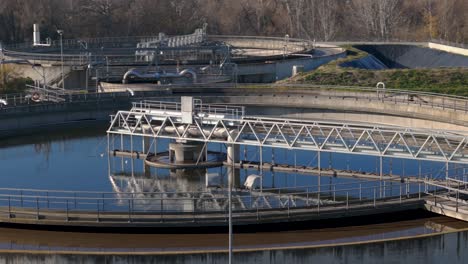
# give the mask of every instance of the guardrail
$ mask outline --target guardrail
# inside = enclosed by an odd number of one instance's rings
[[[301,84],[260,85],[258,84],[199,84],[182,86],[170,85],[160,85],[156,91],[134,91],[134,97],[128,92],[94,93],[72,93],[64,95],[64,103],[98,101],[111,99],[126,98],[135,100],[149,96],[159,96],[163,93],[169,91],[176,94],[178,90],[187,92],[198,90],[196,93],[204,94],[199,92],[202,91],[208,93],[216,93],[220,92],[228,96],[242,96],[242,91],[261,93],[290,94],[313,94],[317,96],[355,100],[361,100],[399,104],[414,105],[425,107],[442,109],[468,113],[468,97],[448,95],[433,93],[391,89],[380,89],[369,87],[327,86],[320,86]],[[41,106],[45,104],[52,104],[51,102],[35,103],[31,102],[29,94],[10,94],[6,95],[0,95],[0,99],[3,99],[8,102],[8,106],[0,105],[0,111],[5,111],[12,108],[25,107]]]
[[[203,104],[202,100],[196,99],[195,98],[194,103],[193,112],[200,113],[216,115],[227,115],[233,118],[242,118],[245,114],[245,107],[239,106],[224,105],[212,104]],[[154,110],[173,111],[182,112],[182,103],[177,102],[157,101],[147,100],[137,102],[132,102],[133,107],[132,110],[134,112],[138,112]]]
[[[106,213],[114,216],[113,221],[131,222],[140,217],[144,217],[145,221],[157,219],[184,221],[210,221],[210,215],[219,214],[223,220],[227,215],[228,197],[227,190],[207,192],[189,193],[163,193],[153,192],[131,193],[87,192],[23,189],[9,189],[1,188],[0,193],[0,213],[6,214],[10,218],[33,217],[38,220],[47,218],[51,214],[63,221],[80,221],[79,215],[83,215],[99,220],[103,220]],[[346,211],[355,206],[366,204],[376,207],[391,200],[402,202],[407,199],[422,198],[423,193],[410,193],[411,183],[388,183],[382,186],[381,182],[325,185],[320,186],[257,190],[253,191],[243,190],[234,190],[232,204],[233,212],[235,217],[245,213],[264,218],[273,210],[279,210],[286,214],[295,209],[307,209],[316,210],[319,214],[321,210],[334,209]]]

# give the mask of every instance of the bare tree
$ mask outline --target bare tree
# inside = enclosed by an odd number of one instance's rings
[[[317,9],[318,19],[320,26],[320,30],[323,41],[328,41],[332,39],[335,35],[337,31],[337,12],[338,2],[335,0],[319,0]]]
[[[161,31],[170,34],[180,34],[187,33],[207,22],[210,34],[247,34],[280,36],[287,33],[292,37],[329,40],[334,39],[372,39],[387,40],[397,37],[412,40],[427,40],[428,36],[432,38],[438,37],[458,42],[468,41],[468,0],[415,0],[411,1],[395,0],[240,0],[236,1],[216,0],[33,0],[0,0],[0,40],[4,42],[18,42],[31,40],[32,23],[42,24],[41,30],[44,36],[57,37],[55,29],[60,28],[65,30],[67,38],[84,37],[156,34]],[[345,19],[354,23],[343,23]]]
[[[402,1],[400,0],[354,0],[353,3],[355,14],[358,18],[366,27],[368,36],[376,37],[382,40],[387,40],[391,37],[393,32],[402,21],[400,8]]]

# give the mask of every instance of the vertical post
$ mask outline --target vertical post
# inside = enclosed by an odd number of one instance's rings
[[[275,148],[273,148],[271,149],[272,153],[272,157],[271,159],[272,161],[272,165],[275,165]]]
[[[133,160],[133,135],[130,135],[130,148],[132,160]]]
[[[131,211],[131,200],[128,200],[128,222],[132,222]]]
[[[11,198],[12,197],[8,196],[8,218],[11,218]]]
[[[445,170],[445,174],[446,180],[450,179],[449,178],[449,164],[447,160],[446,162]],[[448,185],[448,181],[445,182],[447,182],[447,186]]]
[[[69,212],[68,199],[66,201],[66,220],[68,223],[69,219]]]
[[[320,214],[320,193],[317,193],[317,198],[318,196],[317,202],[317,206],[318,214]],[[288,204],[289,206],[289,201]]]
[[[100,201],[101,200],[97,199],[97,217],[96,221],[99,222],[100,220]]]
[[[261,175],[260,180],[261,180],[260,185],[260,192],[263,193],[263,150],[261,145],[259,148],[260,166],[260,177]]]
[[[40,219],[39,214],[39,199],[40,198],[36,197],[36,217],[38,221]]]
[[[399,196],[400,204],[402,203],[402,185],[400,181],[400,192]]]
[[[383,158],[381,155],[379,158],[380,165],[379,163],[379,167],[380,183],[380,198],[382,198],[382,188],[383,172]]]
[[[163,210],[164,206],[163,200],[163,196],[161,193],[160,198],[160,218],[162,223],[163,221],[163,214],[164,208]]]
[[[321,191],[321,153],[322,152],[318,151],[317,156],[318,172],[319,170],[318,177],[318,193],[322,192]]]
[[[229,217],[229,264],[232,264],[233,244],[233,236],[232,217],[232,187],[234,179],[228,181],[228,189],[229,187],[228,194],[228,201],[229,213],[228,211]],[[232,164],[233,170],[235,165],[235,164],[233,160]],[[261,167],[263,167],[263,164],[261,164]],[[263,184],[263,180],[261,184],[262,186]],[[262,176],[263,179],[263,173],[261,176]]]
[[[346,192],[346,210],[350,209],[349,208],[349,194],[350,193]]]
[[[120,134],[120,151],[123,151],[124,147],[123,138],[123,134]],[[124,171],[124,159],[125,158],[121,157],[121,170]]]
[[[359,184],[359,200],[362,201],[362,184]]]
[[[421,183],[422,182],[418,181],[418,199],[421,200]]]
[[[336,185],[333,185],[333,200],[335,203],[336,199]]]
[[[374,186],[374,201],[373,199],[374,209],[376,206],[376,189]]]
[[[63,48],[63,30],[57,30],[57,32],[60,36],[60,40],[61,54],[61,69],[62,85],[62,89],[65,90],[64,73],[64,65]]]

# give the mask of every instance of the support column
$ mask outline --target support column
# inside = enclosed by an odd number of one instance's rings
[[[124,147],[123,138],[123,134],[121,134],[120,137],[120,151],[123,151]],[[121,170],[124,171],[124,157],[121,157]]]
[[[259,148],[260,170],[260,191],[263,192],[263,150],[261,145]]]
[[[321,188],[321,153],[322,152],[318,151],[317,156],[318,172],[319,170],[318,177],[318,192],[320,196]]]
[[[130,149],[132,156],[133,154],[133,135],[130,135],[130,145],[131,143]],[[134,176],[134,158],[131,158],[131,164],[132,176]]]
[[[385,190],[385,183],[383,181],[383,158],[381,155],[379,158],[379,167],[380,183],[380,198],[382,198],[384,196],[383,193]],[[382,184],[384,185],[382,189]]]
[[[448,161],[446,162],[445,171],[446,183],[447,187],[449,185],[448,181],[449,175],[449,162]]]
[[[227,159],[228,167],[227,165],[228,171],[228,180],[229,186],[233,186],[237,188],[240,187],[240,171],[239,169],[235,169],[235,165],[240,162],[240,146],[236,144],[231,143],[231,144],[228,143],[227,148]],[[233,141],[235,140],[231,137],[228,137],[228,142],[234,142]],[[233,134],[232,132],[231,135]]]

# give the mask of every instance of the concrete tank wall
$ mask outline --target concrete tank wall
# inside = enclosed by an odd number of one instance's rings
[[[320,67],[320,66],[336,59],[346,57],[346,52],[340,52],[335,54],[326,56],[316,57],[305,57],[292,59],[287,57],[285,60],[273,61],[263,63],[249,64],[238,64],[238,74],[241,82],[273,82],[291,77],[292,75],[293,66],[298,65],[304,66],[304,71],[310,71]]]
[[[356,45],[355,47],[368,53],[374,56],[382,62],[389,68],[428,68],[451,67],[468,67],[468,56],[459,55],[429,48],[410,45],[384,44],[386,45]]]
[[[255,264],[264,263],[385,263],[412,263],[416,264],[441,263],[468,263],[468,231],[454,233],[446,233],[438,235],[424,235],[416,238],[385,241],[370,243],[347,244],[324,247],[315,247],[305,248],[301,244],[294,248],[273,250],[267,248],[260,250],[247,250],[233,254],[233,263]],[[108,253],[103,252],[97,253],[85,252],[81,253],[39,252],[13,252],[3,251],[0,255],[0,262],[5,263],[129,263],[136,263],[183,263],[204,264],[227,263],[229,258],[226,252],[191,252],[181,253],[175,252],[141,253],[130,252]]]
[[[465,111],[455,111],[438,107],[424,106],[417,104],[406,104],[353,98],[350,92],[330,91],[323,90],[315,91],[276,91],[271,89],[251,88],[246,88],[219,90],[199,91],[192,88],[190,92],[181,93],[178,95],[190,95],[216,92],[220,95],[201,96],[204,103],[222,103],[247,106],[247,113],[251,115],[276,115],[285,117],[300,118],[344,120],[350,122],[375,122],[381,124],[416,127],[430,129],[440,129],[468,131],[468,116]],[[113,98],[113,94],[102,94],[102,99],[61,104],[48,104],[5,109],[0,116],[0,135],[12,133],[16,130],[26,130],[48,125],[87,120],[109,120],[109,116],[117,111],[130,109],[132,101],[139,101],[143,98],[148,99],[154,98],[159,100],[163,97],[167,98],[166,91],[154,91],[152,92],[139,92],[133,97],[127,96]],[[178,99],[171,96],[171,100]]]
[[[430,42],[429,44],[428,42],[428,47],[432,49],[435,49],[443,51],[461,55],[468,56],[468,49],[467,49],[456,47],[446,45],[435,43]]]

